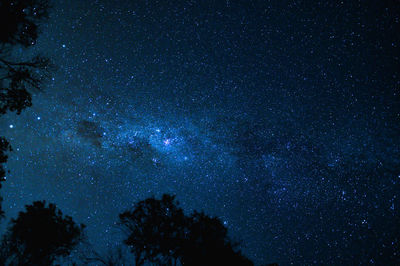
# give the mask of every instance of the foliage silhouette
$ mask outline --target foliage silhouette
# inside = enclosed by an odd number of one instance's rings
[[[84,264],[85,265],[98,265],[111,266],[130,265],[128,262],[127,256],[126,256],[128,251],[122,246],[117,246],[117,247],[109,249],[107,253],[104,255],[99,254],[99,253],[94,250],[91,250],[90,255],[82,254],[80,263]]]
[[[253,263],[245,257],[236,249],[237,245],[231,242],[227,235],[227,230],[218,218],[212,218],[202,213],[195,212],[189,216],[185,216],[184,212],[175,201],[175,197],[170,195],[163,195],[161,199],[149,198],[143,201],[137,203],[132,211],[127,211],[120,214],[120,224],[127,234],[127,239],[123,242],[129,246],[136,259],[136,265],[142,265],[147,262],[163,265],[175,265],[179,263],[186,265],[253,265]]]
[[[204,213],[194,212],[189,218],[189,228],[183,248],[182,264],[187,265],[253,265],[252,262],[242,255],[240,251],[236,251],[238,243],[233,243],[229,240],[226,227],[221,222],[218,218],[213,218],[206,215]]]
[[[0,42],[4,45],[21,45],[25,47],[31,46],[35,43],[38,36],[38,26],[42,19],[48,17],[48,9],[49,5],[48,0],[2,0],[0,3]]]
[[[35,44],[38,36],[38,30],[40,22],[44,19],[48,17],[48,9],[49,7],[48,0],[21,0],[17,1],[11,0],[4,0],[0,2],[0,79],[2,83],[0,90],[0,114],[4,114],[8,111],[15,111],[19,114],[24,109],[32,105],[30,89],[40,89],[41,82],[43,79],[43,74],[47,72],[40,71],[39,74],[37,70],[46,70],[50,66],[47,58],[39,56],[35,56],[30,60],[16,60],[13,51],[15,47],[22,47],[27,48]]]
[[[5,138],[1,137],[0,138],[0,188],[3,181],[5,181],[6,176],[6,172],[3,165],[6,163],[8,158],[7,153],[8,152],[12,150],[10,145],[8,141]],[[0,217],[1,219],[4,215],[4,211],[1,208],[2,199],[0,196]]]
[[[63,216],[61,211],[53,204],[46,205],[45,201],[37,201],[30,205],[26,205],[26,212],[20,212],[16,219],[12,219],[8,230],[3,237],[1,249],[0,264],[3,265],[51,265],[57,257],[64,257],[70,254],[72,248],[78,244],[83,238],[84,225],[77,225],[70,216]]]
[[[136,204],[134,210],[125,212],[120,215],[120,223],[127,230],[128,238],[123,242],[131,247],[131,252],[135,255],[136,265],[142,265],[145,261],[149,261],[153,263],[164,264],[170,265],[178,259],[181,253],[182,241],[184,237],[184,230],[187,220],[181,208],[178,208],[174,201],[174,197],[169,195],[163,195],[162,199],[158,200],[153,198],[149,198]]]
[[[15,56],[14,48],[27,48],[35,44],[38,36],[40,22],[48,16],[49,5],[48,0],[2,0],[0,3],[0,115],[3,115],[9,111],[20,114],[22,110],[32,105],[32,98],[31,91],[40,89],[42,82],[47,75],[51,65],[48,58],[41,56],[36,56],[28,60]],[[8,143],[4,138],[0,137],[0,182],[4,181],[5,175],[4,164],[7,160],[6,152],[10,151],[10,147]],[[3,213],[0,204],[0,214]]]

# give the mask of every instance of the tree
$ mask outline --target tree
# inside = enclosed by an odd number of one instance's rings
[[[12,219],[8,230],[3,237],[1,249],[0,265],[52,265],[55,259],[69,255],[73,247],[77,245],[83,238],[84,225],[77,225],[70,216],[63,216],[62,212],[53,204],[46,205],[45,201],[37,201],[30,205],[26,205],[26,212],[20,212],[17,219]]]
[[[136,259],[136,265],[142,265],[145,261],[149,261],[153,263],[171,265],[178,259],[181,253],[182,241],[184,237],[184,230],[187,220],[181,208],[177,207],[174,201],[174,196],[167,195],[163,195],[161,201],[154,198],[149,198],[136,204],[134,211],[127,211],[119,215],[121,224],[128,233],[128,238],[123,242],[129,246]]]
[[[227,229],[218,218],[212,218],[203,213],[195,212],[189,218],[189,227],[188,233],[184,242],[183,251],[181,260],[184,265],[253,265],[253,263],[241,254],[240,250],[236,250],[238,243],[232,243],[228,237],[227,233]]]
[[[27,48],[35,44],[38,36],[40,22],[48,16],[49,5],[48,0],[1,0],[0,3],[0,116],[9,111],[20,114],[22,110],[32,105],[32,101],[31,90],[40,90],[41,84],[49,70],[50,64],[48,58],[41,56],[36,56],[27,60],[15,55],[15,48]],[[11,150],[10,146],[6,139],[0,136],[0,182],[5,180],[5,175],[4,164],[7,160],[7,152]],[[0,214],[3,214],[0,204]]]
[[[202,213],[195,212],[189,216],[185,216],[183,211],[175,201],[175,197],[170,195],[163,195],[160,201],[153,197],[137,203],[132,211],[126,211],[120,215],[120,223],[127,233],[127,239],[123,242],[129,246],[136,259],[136,265],[141,265],[147,262],[155,263],[161,265],[175,265],[179,262],[185,265],[253,265],[253,263],[242,255],[240,251],[236,250],[237,245],[231,242],[227,235],[227,230],[218,218],[212,218]]]

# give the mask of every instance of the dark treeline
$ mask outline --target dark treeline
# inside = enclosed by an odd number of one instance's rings
[[[135,204],[132,210],[124,212],[119,215],[119,225],[125,234],[124,244],[128,247],[133,256],[128,258],[121,252],[115,256],[103,256],[95,252],[81,252],[73,258],[69,257],[68,264],[77,265],[145,265],[149,264],[156,265],[253,265],[252,261],[245,257],[238,248],[238,244],[231,241],[227,234],[227,230],[220,220],[195,211],[190,215],[185,215],[172,195],[163,195],[160,200],[152,197]],[[85,245],[84,225],[77,225],[71,217],[63,215],[61,211],[53,204],[47,204],[43,201],[36,201],[31,205],[27,205],[25,211],[21,211],[16,219],[12,219],[8,228],[1,241],[0,260],[0,265],[56,265],[57,261],[70,255],[72,251]]]

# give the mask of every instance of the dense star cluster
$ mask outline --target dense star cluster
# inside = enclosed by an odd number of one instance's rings
[[[273,262],[288,265],[376,263],[382,265],[399,262],[400,151],[400,4],[396,1],[249,1],[185,1],[55,0],[35,46],[29,51],[44,54],[57,67],[43,87],[32,96],[32,107],[18,115],[11,113],[0,117],[0,131],[14,147],[5,166],[10,170],[2,187],[3,209],[7,217],[15,217],[27,204],[37,200],[52,202],[78,222],[85,224],[89,241],[101,252],[121,242],[121,236],[115,226],[119,213],[131,207],[133,203],[153,195],[174,194],[185,211],[201,210],[222,220],[233,239],[240,240],[243,253],[258,265]]]

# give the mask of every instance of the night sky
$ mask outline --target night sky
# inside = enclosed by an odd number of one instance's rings
[[[400,1],[248,1],[220,0],[186,1],[56,0],[50,12],[50,17],[42,26],[41,34],[31,53],[40,53],[50,58],[57,67],[40,92],[34,92],[33,106],[20,115],[8,114],[0,117],[0,130],[13,147],[7,166],[10,172],[2,188],[3,206],[7,218],[13,217],[33,200],[45,200],[54,203],[77,222],[86,224],[88,239],[100,253],[122,242],[116,223],[119,214],[140,200],[165,193],[175,194],[185,211],[201,210],[222,220],[234,240],[241,240],[242,251],[258,265],[269,262],[298,265],[354,263],[386,265],[400,263],[400,194]]]

